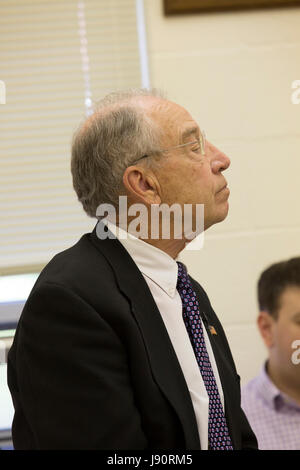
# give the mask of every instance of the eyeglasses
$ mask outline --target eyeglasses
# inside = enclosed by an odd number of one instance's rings
[[[203,130],[200,132],[200,136],[199,139],[189,142],[175,146],[169,147],[165,149],[158,150],[144,155],[138,159],[133,162],[134,163],[135,163],[156,153],[160,153],[175,149],[180,148],[197,143],[200,147],[200,151],[202,156],[205,156],[206,136],[204,131]]]

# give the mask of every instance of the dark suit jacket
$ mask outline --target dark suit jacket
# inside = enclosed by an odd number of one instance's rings
[[[12,432],[15,449],[200,449],[198,430],[189,391],[171,342],[155,302],[144,278],[131,257],[117,239],[99,240],[95,230],[90,234],[85,234],[75,246],[55,256],[41,273],[24,307],[8,359],[8,382],[15,408]],[[224,393],[226,413],[230,434],[235,449],[255,449],[257,445],[255,437],[240,407],[240,384],[230,350],[222,328],[203,289],[195,280],[191,279],[202,310],[205,314],[204,321],[214,325],[218,335],[209,334]]]

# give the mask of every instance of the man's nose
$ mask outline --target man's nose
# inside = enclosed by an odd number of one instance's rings
[[[209,143],[208,147],[209,151],[209,154],[211,162],[211,166],[212,170],[214,173],[218,173],[224,171],[229,167],[231,162],[229,157],[223,152],[210,143]]]

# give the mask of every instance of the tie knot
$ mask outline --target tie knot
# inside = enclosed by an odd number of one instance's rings
[[[184,264],[180,262],[177,262],[178,268],[178,272],[177,285],[180,281],[180,283],[187,283],[188,281],[188,275],[187,270]]]

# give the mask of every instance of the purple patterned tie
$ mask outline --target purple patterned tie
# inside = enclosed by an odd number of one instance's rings
[[[216,450],[233,450],[223,409],[219,393],[210,361],[205,344],[197,298],[190,281],[185,267],[181,262],[177,262],[178,266],[178,272],[177,289],[181,297],[183,308],[183,318],[192,344],[202,377],[204,383],[209,397],[209,408],[208,431],[209,449]]]

